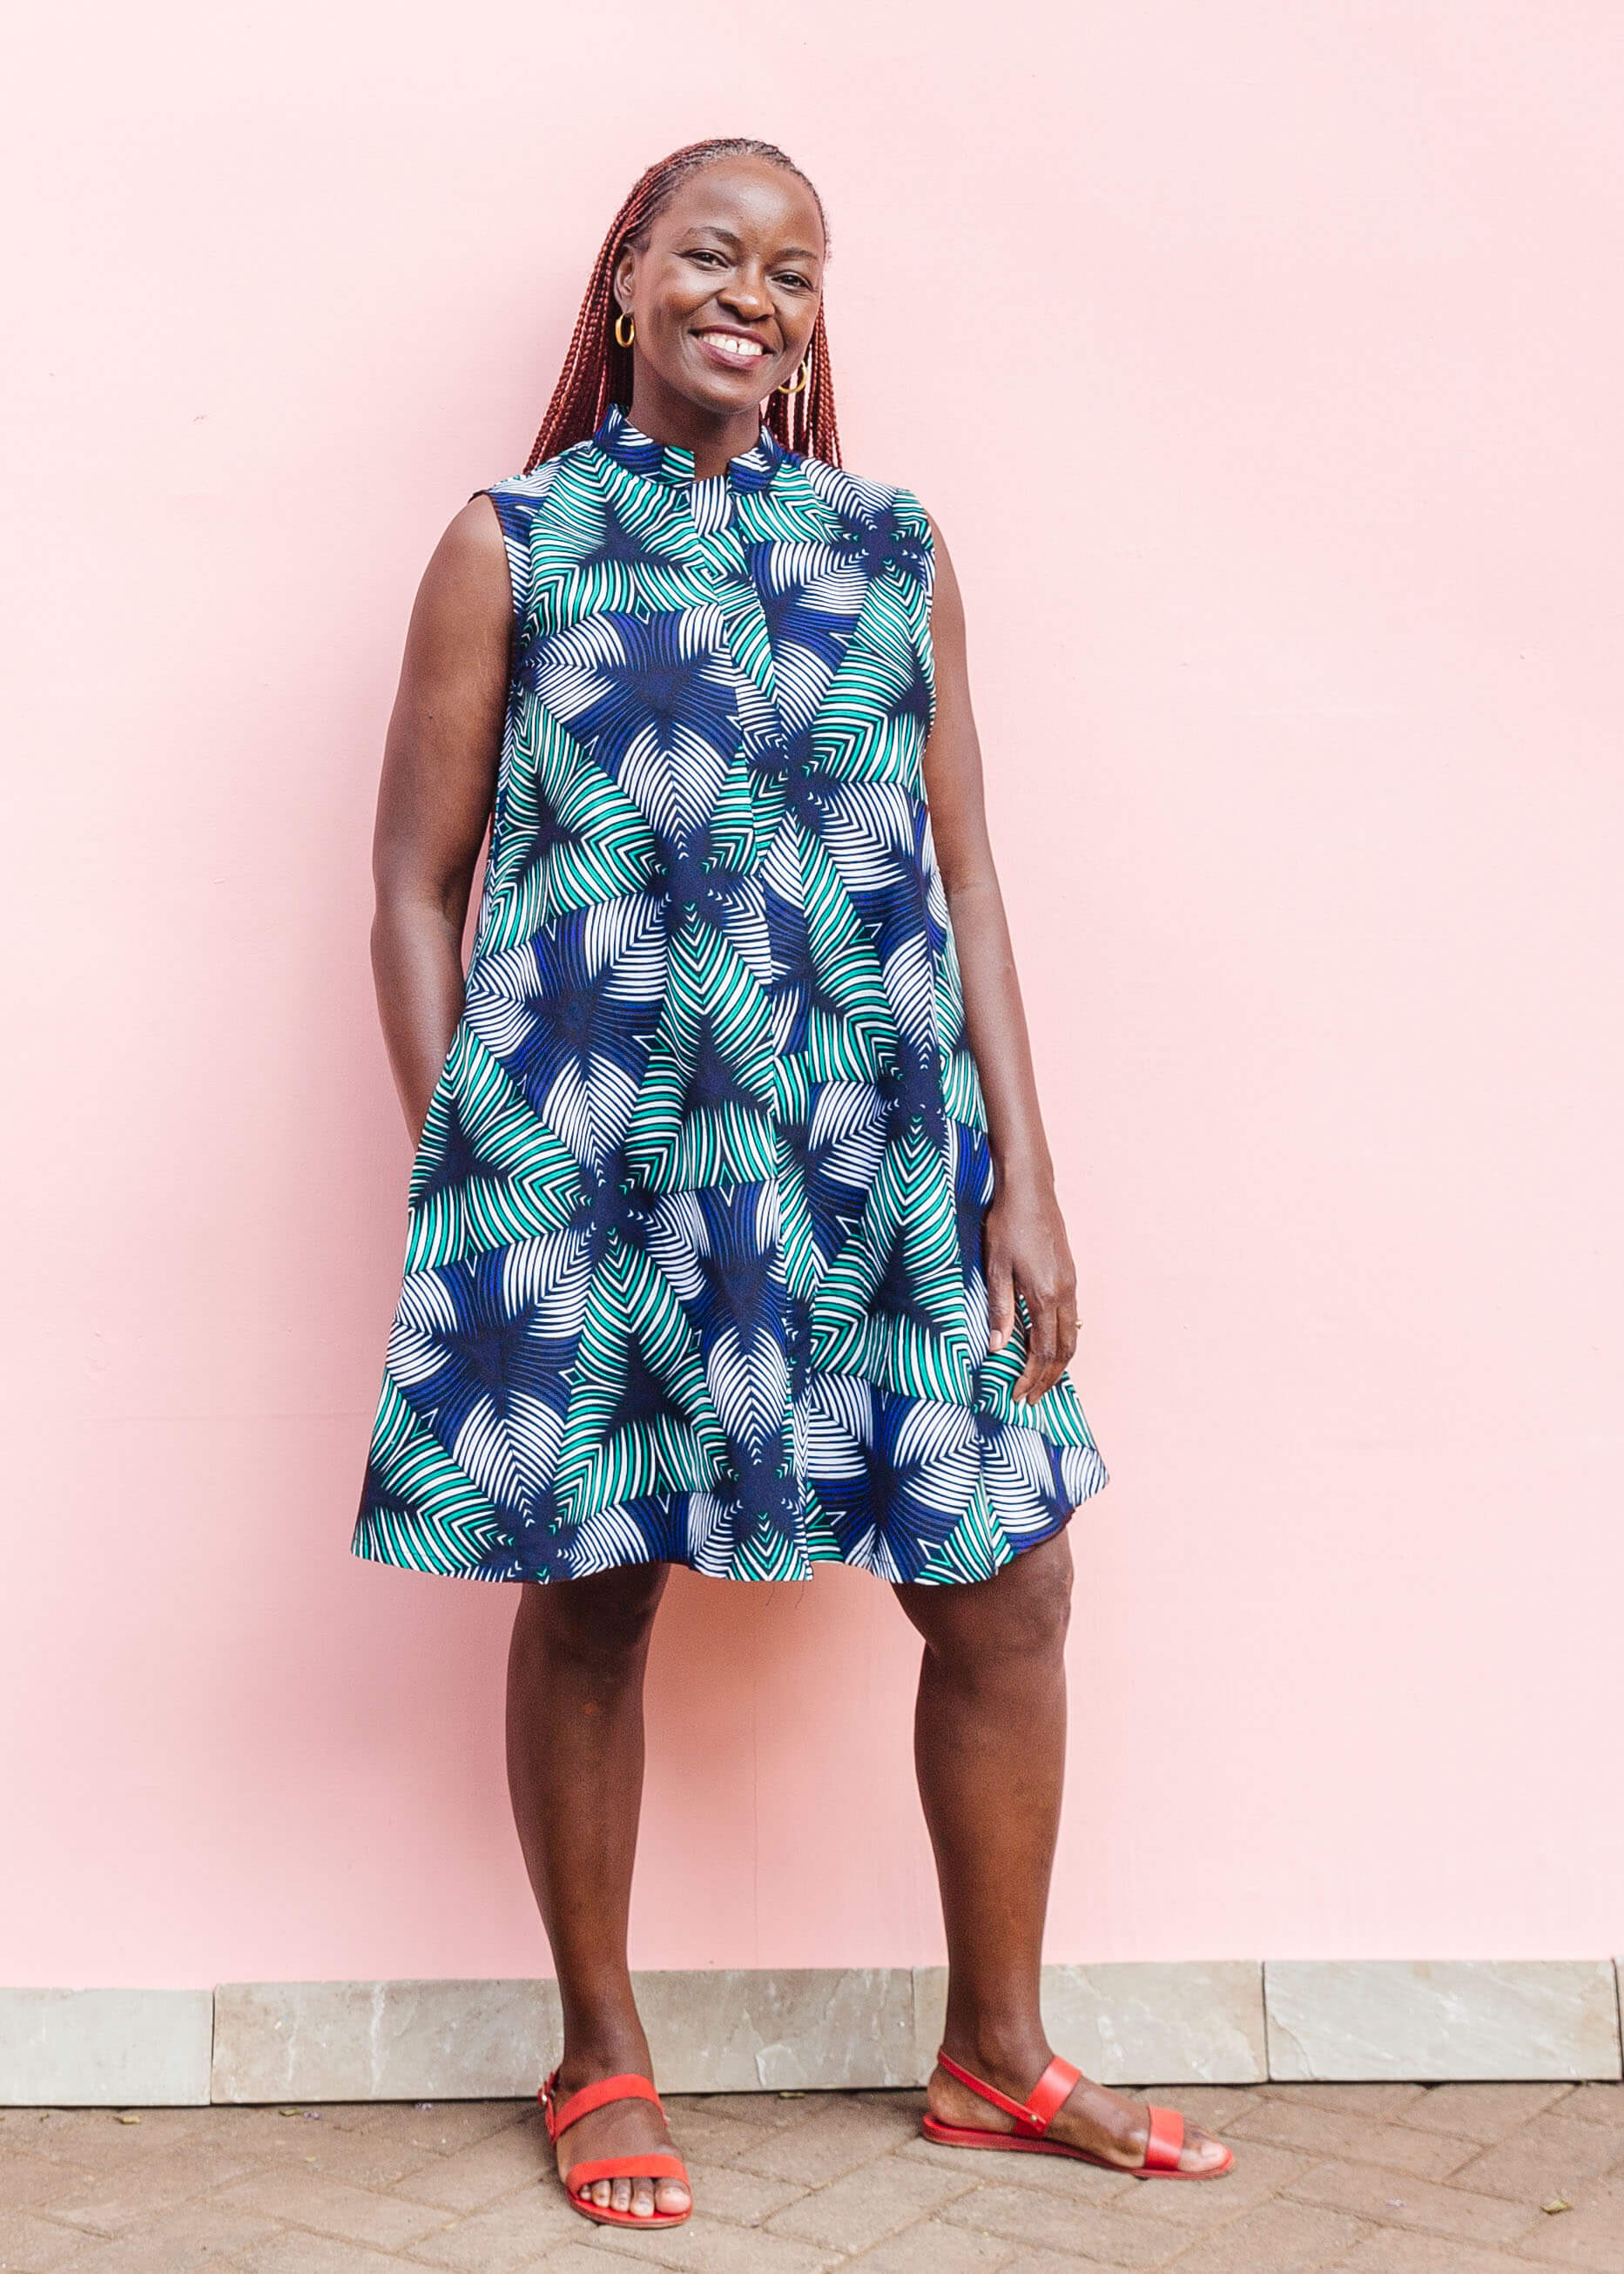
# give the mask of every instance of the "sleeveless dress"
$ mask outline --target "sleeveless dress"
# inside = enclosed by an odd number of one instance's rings
[[[352,1549],[364,1559],[494,1581],[555,1580],[659,1559],[734,1579],[786,1580],[836,1560],[899,1582],[975,1583],[1059,1529],[1106,1473],[1068,1380],[1033,1407],[1012,1400],[1026,1333],[989,1355],[981,1226],[994,1186],[984,1113],[921,777],[933,710],[930,526],[917,500],[761,441],[717,478],[696,481],[691,453],[652,442],[614,410],[594,438],[491,490],[509,554],[515,611],[510,694],[467,1003],[433,1095],[410,1183],[407,1257]]]

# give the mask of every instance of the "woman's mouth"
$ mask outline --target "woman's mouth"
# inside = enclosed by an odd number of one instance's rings
[[[694,335],[700,345],[719,365],[736,369],[750,367],[766,359],[768,351],[764,343],[751,336],[730,331],[713,328],[696,332]]]

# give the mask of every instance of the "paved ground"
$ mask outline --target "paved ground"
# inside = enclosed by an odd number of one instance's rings
[[[692,2169],[699,2210],[684,2228],[642,2234],[589,2228],[563,2201],[533,2108],[512,2103],[142,2112],[137,2122],[107,2111],[8,2111],[0,2116],[0,2266],[12,2274],[608,2274],[628,2259],[700,2274],[812,2274],[848,2266],[867,2274],[1057,2274],[1080,2265],[1213,2274],[1510,2274],[1554,2267],[1624,2274],[1624,2087],[1365,2086],[1186,2090],[1181,2105],[1233,2142],[1237,2165],[1226,2180],[1198,2186],[1139,2183],[1056,2159],[967,2154],[933,2147],[918,2136],[919,2093],[673,2098],[672,2126]]]

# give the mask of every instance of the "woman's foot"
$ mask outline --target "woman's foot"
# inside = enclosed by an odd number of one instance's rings
[[[1147,2104],[1129,2100],[1084,2077],[1054,2116],[1045,2136],[1128,2171],[1144,2164],[1149,2124]],[[1013,2117],[979,2097],[938,2066],[932,2072],[928,2090],[929,2113],[938,2121],[958,2127],[1013,2134],[1017,2128]],[[970,2052],[959,2064],[1012,2099],[1024,2102],[1051,2058],[1046,2047],[1019,2069],[996,2058],[983,2059]],[[1230,2151],[1198,2126],[1186,2122],[1178,2169],[1192,2174],[1211,2173],[1225,2164]]]
[[[554,2145],[560,2183],[570,2167],[586,2161],[647,2152],[665,2155],[675,2152],[661,2111],[650,2101],[636,2098],[613,2102],[588,2112],[560,2134]],[[689,2189],[678,2179],[635,2174],[590,2182],[575,2191],[579,2200],[644,2218],[680,2215],[691,2207]],[[554,2090],[556,2104],[560,2109],[572,2095],[608,2075],[625,2073],[647,2074],[647,2065],[599,2061],[575,2064],[567,2056],[558,2073]]]

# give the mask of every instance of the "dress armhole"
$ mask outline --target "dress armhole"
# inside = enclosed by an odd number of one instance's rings
[[[494,486],[472,493],[472,498],[488,496],[496,512],[507,554],[515,625],[523,622],[528,607],[530,571],[530,532],[538,501],[533,498],[515,495]]]

